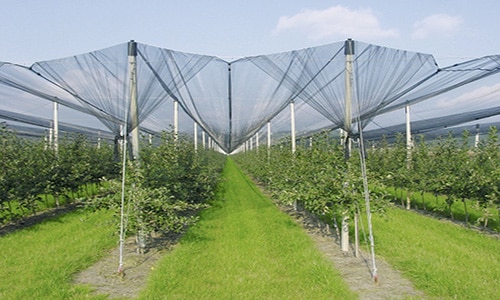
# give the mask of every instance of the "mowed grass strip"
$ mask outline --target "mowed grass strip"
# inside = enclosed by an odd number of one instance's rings
[[[91,298],[89,287],[72,285],[72,276],[79,271],[86,268],[95,262],[117,243],[116,227],[113,223],[112,212],[106,211],[91,212],[75,211],[68,214],[47,220],[41,224],[0,237],[0,299],[68,299]]]
[[[218,196],[212,207],[203,213],[200,222],[189,230],[175,250],[164,257],[151,275],[147,286],[140,297],[146,299],[353,299],[357,296],[350,291],[339,274],[314,246],[313,242],[291,218],[278,210],[268,198],[264,197],[251,181],[237,168],[232,160],[228,159],[224,171],[224,180],[221,184]]]
[[[500,240],[451,223],[424,216],[414,212],[396,208],[388,209],[387,217],[377,216],[373,218],[376,249],[376,254],[383,256],[392,266],[402,271],[414,284],[417,288],[423,291],[428,295],[437,297],[441,299],[499,299],[500,291]]]

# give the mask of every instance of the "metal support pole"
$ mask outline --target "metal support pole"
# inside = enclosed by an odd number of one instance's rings
[[[408,104],[405,108],[406,118],[406,138],[407,158],[407,168],[411,168],[411,158],[413,145],[412,144],[411,124],[410,110],[410,106]]]
[[[345,140],[345,158],[347,162],[351,155],[351,141],[350,136],[352,132],[352,94],[353,72],[353,66],[354,44],[353,40],[349,39],[345,43],[344,49],[345,59],[345,113],[344,120]],[[349,250],[349,215],[347,209],[343,212],[341,228],[341,250],[347,253]],[[349,182],[347,182],[345,187],[349,188]]]
[[[295,153],[296,151],[296,140],[295,121],[295,108],[293,100],[291,103],[290,101],[291,119],[291,137],[292,153]]]
[[[198,137],[197,128],[197,124],[198,123],[194,122],[194,148],[196,152],[198,149],[198,140],[197,135]]]
[[[58,138],[59,134],[58,129],[58,103],[54,101],[53,106],[53,148],[56,154],[58,153]]]
[[[267,124],[267,147],[270,148],[271,146],[271,125],[269,121]]]
[[[345,48],[344,50],[345,56],[345,107],[344,128],[342,128],[346,131],[345,144],[345,154],[347,160],[350,157],[351,153],[351,143],[350,136],[352,132],[352,97],[353,75],[353,68],[354,42],[351,38],[345,41]]]
[[[178,129],[179,125],[178,114],[178,102],[176,99],[173,104],[174,105],[173,110],[174,108],[174,122],[173,126],[174,136],[174,141],[178,142],[177,141],[178,137]]]
[[[130,107],[130,114],[131,128],[132,157],[136,160],[139,156],[139,125],[137,97],[138,97],[137,88],[137,67],[136,63],[137,51],[137,43],[132,40],[128,44],[128,53],[129,73],[129,77]],[[126,139],[127,132],[124,133]]]
[[[257,152],[259,148],[259,132],[257,132],[255,138],[256,143],[255,145]]]
[[[474,146],[476,149],[479,145],[480,139],[480,124],[476,124],[476,132]]]

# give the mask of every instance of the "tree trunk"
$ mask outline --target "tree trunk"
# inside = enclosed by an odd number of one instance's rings
[[[451,209],[453,202],[452,203],[451,199],[448,198],[447,202],[449,214],[450,214],[450,217],[453,221],[454,219],[453,213],[452,211],[452,207]]]

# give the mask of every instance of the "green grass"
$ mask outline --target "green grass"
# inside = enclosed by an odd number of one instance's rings
[[[83,286],[76,286],[71,284],[73,274],[91,265],[105,253],[104,249],[109,249],[116,245],[117,239],[114,235],[116,229],[112,222],[112,213],[100,211],[95,213],[77,211],[51,219],[35,226],[0,237],[0,299],[65,299],[86,298],[90,290]]]
[[[392,207],[387,214],[387,218],[379,217],[373,218],[376,249],[376,253],[382,256],[394,267],[400,270],[420,289],[429,295],[445,299],[497,299],[500,292],[498,281],[500,277],[500,240],[445,221],[441,221],[412,212]]]
[[[298,225],[292,221],[290,217],[279,211],[268,198],[264,197],[243,173],[229,159],[224,170],[224,180],[220,187],[217,201],[213,202],[213,207],[203,213],[200,222],[189,230],[178,247],[161,261],[151,276],[147,286],[140,297],[144,299],[328,299],[351,299],[356,297],[348,288],[337,271],[333,269],[333,265],[316,250],[312,241]]]

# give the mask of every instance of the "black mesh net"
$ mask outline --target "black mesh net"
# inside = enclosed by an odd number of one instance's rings
[[[209,136],[226,152],[230,153],[258,133],[262,137],[267,134],[267,123],[272,127],[273,139],[290,135],[291,102],[294,106],[295,128],[299,137],[321,130],[343,129],[355,136],[358,126],[345,121],[352,117],[353,123],[360,122],[368,139],[403,131],[405,125],[404,106],[412,106],[412,131],[417,132],[430,132],[461,125],[483,122],[494,124],[500,112],[500,84],[496,75],[500,70],[500,56],[486,56],[440,69],[432,55],[388,48],[355,41],[347,41],[287,52],[249,57],[228,61],[217,57],[179,52],[138,43],[135,59],[137,82],[138,126],[142,132],[155,134],[174,127],[174,101],[180,106],[178,129],[182,134],[193,135],[194,125]],[[116,46],[71,57],[34,63],[30,68],[8,63],[0,63],[0,120],[18,128],[29,123],[31,127],[49,128],[52,117],[52,102],[60,103],[60,121],[68,131],[97,132],[110,136],[123,135],[123,128],[134,129],[130,111],[130,59],[128,51],[129,42]]]

